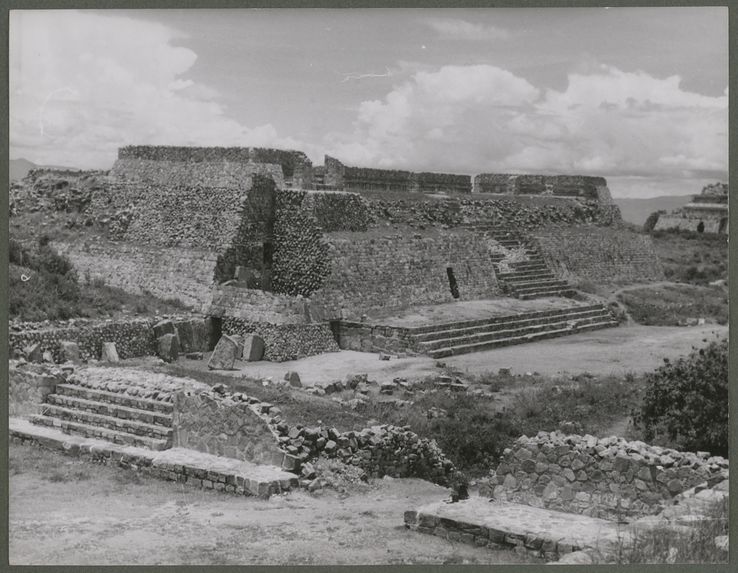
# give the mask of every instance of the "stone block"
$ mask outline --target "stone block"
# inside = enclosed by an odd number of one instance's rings
[[[43,359],[43,352],[40,344],[34,343],[27,346],[23,348],[23,352],[27,361],[40,363]]]
[[[116,363],[120,360],[117,352],[115,342],[103,342],[100,360],[106,362]]]
[[[243,346],[243,361],[259,361],[263,359],[265,344],[263,338],[255,334],[245,335]]]
[[[216,369],[223,370],[233,370],[237,357],[239,345],[237,341],[232,337],[227,335],[223,335],[218,342],[212,354],[208,363],[208,368],[212,370]]]
[[[155,338],[159,339],[161,337],[167,334],[177,335],[177,330],[172,320],[166,319],[157,323],[153,326],[154,334]]]
[[[288,371],[285,375],[284,379],[288,382],[290,386],[295,387],[302,387],[301,379],[298,373],[294,371]]]
[[[159,357],[166,362],[170,363],[176,361],[179,355],[179,339],[176,334],[168,333],[161,336],[157,339],[157,352]]]
[[[81,354],[79,346],[76,342],[63,340],[64,341],[60,341],[60,350],[63,363],[64,362],[71,362],[78,365],[81,361]]]

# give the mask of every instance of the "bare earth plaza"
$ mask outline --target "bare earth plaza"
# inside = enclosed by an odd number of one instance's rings
[[[130,131],[109,141],[104,121],[115,116],[116,94],[109,92],[92,145],[73,134],[109,81],[119,93],[128,80],[125,58],[105,60],[107,74],[48,107],[48,136],[89,150],[89,163],[54,156],[24,127],[33,115],[33,56],[20,47],[49,21],[18,12],[11,19],[11,158],[11,174],[9,190],[9,549],[11,565],[303,565],[728,563],[728,278],[727,96],[699,94],[647,73],[609,70],[602,104],[568,106],[566,130],[592,129],[622,113],[608,138],[613,164],[544,154],[527,134],[528,123],[557,117],[555,88],[528,94],[527,81],[487,64],[387,68],[394,90],[385,100],[362,102],[358,122],[377,121],[358,142],[300,148],[300,139],[252,144],[257,135],[232,136],[232,122],[206,103],[216,91],[194,91],[181,64],[153,121],[169,122],[183,101],[182,131]],[[427,59],[434,57],[428,29],[446,42],[449,59],[455,42],[516,42],[518,11],[494,9],[448,17],[437,11],[397,11],[407,26],[424,24]],[[639,195],[649,176],[634,152],[626,128],[635,113],[656,147],[662,129],[673,147],[658,152],[687,182],[680,193]],[[68,13],[46,48],[80,25],[112,26],[98,57],[115,45],[117,24],[159,34],[168,11],[139,20],[136,10],[117,17],[102,11]],[[211,24],[227,38],[224,14],[207,10],[200,36],[186,9],[175,22],[187,33],[164,40],[153,61],[180,62]],[[457,148],[479,128],[528,146],[513,159],[499,154],[497,139],[466,152]],[[690,121],[692,112],[705,127],[692,144],[672,134]],[[336,90],[389,79],[379,72],[338,80]],[[575,146],[562,127],[550,124],[536,135]],[[80,78],[96,69],[98,55],[79,52]],[[570,72],[568,98],[589,76]],[[601,10],[570,9],[598,26]],[[253,16],[259,21],[290,17],[286,9]],[[725,9],[694,9],[714,19],[728,18]],[[247,27],[250,11],[234,11],[234,20]],[[134,102],[143,115],[154,91]],[[72,127],[57,127],[75,112],[86,101]],[[406,136],[405,151],[382,156]],[[357,14],[339,21],[349,29],[361,21]],[[675,31],[688,20],[675,8]],[[394,105],[406,115],[387,124]],[[422,121],[434,128],[410,137]],[[312,16],[294,20],[310,29]]]

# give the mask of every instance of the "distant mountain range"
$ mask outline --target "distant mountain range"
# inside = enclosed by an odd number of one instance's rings
[[[692,195],[683,195],[679,196],[660,196],[642,199],[636,198],[621,198],[613,197],[613,201],[619,206],[622,214],[623,220],[627,222],[639,225],[643,224],[651,213],[659,210],[663,210],[668,212],[681,207],[690,202]]]
[[[39,168],[52,169],[76,169],[76,168],[57,166],[38,165],[28,160],[21,158],[17,159],[11,159],[9,163],[9,177],[11,181],[23,179],[30,170]]]

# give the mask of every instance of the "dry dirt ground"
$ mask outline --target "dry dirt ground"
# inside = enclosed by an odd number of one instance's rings
[[[706,325],[690,327],[623,326],[458,356],[442,359],[448,365],[475,375],[505,367],[513,368],[513,373],[537,372],[541,374],[576,373],[587,372],[598,375],[648,372],[663,364],[663,358],[675,359],[691,352],[693,346],[704,346],[703,340],[727,335],[727,326]],[[339,351],[282,363],[258,362],[238,362],[235,371],[218,371],[219,374],[281,380],[289,369],[297,371],[304,385],[344,378],[348,373],[367,372],[370,378],[380,383],[398,377],[413,379],[437,374],[436,361],[428,357],[393,358],[388,361],[380,361],[377,354],[351,351]],[[207,370],[207,354],[204,361],[179,360],[182,366],[196,370]]]
[[[414,532],[403,527],[403,511],[448,498],[448,490],[418,479],[382,479],[355,486],[350,496],[330,490],[313,494],[297,491],[263,500],[202,490],[149,478],[128,470],[103,466],[37,448],[12,444],[9,452],[9,552],[11,564],[44,565],[213,565],[408,564],[485,564],[537,562],[533,557],[506,550],[489,550]]]

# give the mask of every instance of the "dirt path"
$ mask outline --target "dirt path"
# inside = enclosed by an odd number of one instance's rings
[[[301,491],[273,497],[267,501],[201,490],[144,477],[131,471],[97,465],[33,447],[10,445],[9,555],[11,564],[66,565],[226,565],[394,564],[415,563],[435,564],[466,563],[490,564],[531,562],[535,559],[509,551],[480,548],[406,530],[403,525],[403,511],[448,498],[448,490],[417,479],[382,479],[360,487],[350,496],[330,492],[311,494]]]
[[[443,359],[446,364],[474,374],[497,370],[502,367],[511,367],[515,373],[535,372],[552,375],[565,372],[574,374],[584,372],[600,375],[647,372],[663,364],[664,357],[672,359],[688,354],[694,346],[704,345],[703,339],[727,335],[728,326],[710,325],[687,327],[655,327],[634,325],[595,331]],[[420,378],[438,373],[435,360],[422,356],[379,361],[377,354],[351,351],[341,351],[280,363],[263,362],[238,363],[238,369],[233,371],[218,371],[218,373],[239,378],[243,376],[281,380],[287,371],[294,370],[300,375],[303,384],[312,385],[318,382],[342,379],[349,373],[365,372],[377,382],[390,381],[395,377]],[[204,361],[179,360],[177,364],[188,369],[207,371],[207,355]]]

